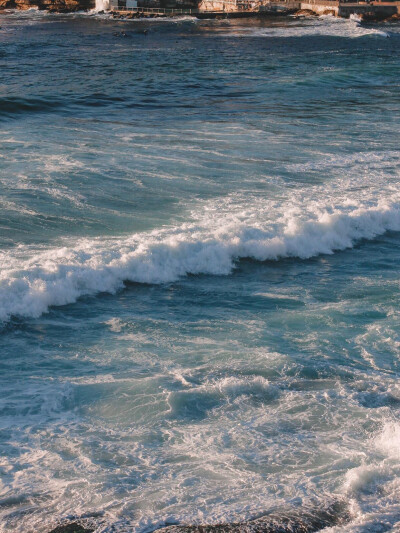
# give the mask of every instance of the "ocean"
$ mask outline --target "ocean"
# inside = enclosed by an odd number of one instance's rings
[[[95,14],[49,15],[31,10],[3,14],[0,19],[0,526],[1,532],[46,533],[59,524],[85,518],[98,533],[146,533],[168,524],[211,524],[246,521],[271,513],[298,516],[333,507],[338,513],[326,531],[352,533],[400,531],[400,197],[399,180],[400,158],[400,25],[390,24],[366,26],[333,17],[217,20],[175,19],[126,21]]]

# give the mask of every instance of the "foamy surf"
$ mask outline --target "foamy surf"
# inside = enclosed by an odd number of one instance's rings
[[[394,191],[390,198],[375,199],[345,200],[334,206],[303,197],[303,204],[295,201],[283,203],[255,200],[251,208],[244,208],[245,200],[231,212],[232,204],[227,200],[224,206],[213,204],[205,207],[205,216],[193,222],[118,239],[87,239],[60,247],[36,249],[22,246],[3,253],[1,257],[0,319],[4,321],[13,316],[38,317],[52,306],[59,306],[75,302],[79,297],[104,292],[114,293],[123,287],[125,281],[149,284],[169,283],[189,274],[229,275],[235,267],[235,262],[242,258],[251,258],[258,261],[277,260],[289,257],[303,259],[350,248],[363,239],[372,239],[389,231],[400,231],[400,197]],[[319,194],[315,188],[312,193]]]
[[[370,441],[371,455],[365,458],[361,465],[347,472],[343,489],[347,497],[352,517],[351,523],[347,527],[348,531],[358,533],[365,531],[379,531],[380,526],[386,523],[387,531],[398,531],[400,524],[399,517],[398,494],[400,487],[399,477],[400,473],[399,449],[400,437],[400,427],[397,421],[385,420],[382,427]],[[378,492],[379,498],[375,497]]]
[[[290,24],[280,25],[276,25],[265,28],[250,28],[248,27],[236,28],[234,34],[243,37],[292,37],[325,36],[349,38],[358,38],[368,36],[387,37],[391,36],[385,31],[380,29],[362,25],[359,20],[354,18],[346,19],[334,17],[327,15],[322,16],[297,20],[293,18]]]

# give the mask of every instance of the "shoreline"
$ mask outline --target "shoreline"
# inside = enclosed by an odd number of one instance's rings
[[[336,15],[332,10],[328,8],[319,13],[307,8],[295,9],[291,9],[276,11],[242,12],[202,12],[187,14],[155,13],[144,11],[133,12],[120,10],[110,11],[110,15],[115,19],[130,20],[138,20],[160,18],[179,18],[183,16],[192,16],[200,20],[213,20],[236,19],[242,18],[251,19],[271,19],[290,16],[298,20],[303,20],[309,18],[319,18],[322,16],[332,16],[336,18],[350,19],[352,15],[360,18],[355,22],[364,23],[374,23],[385,22],[396,23],[400,21],[400,13],[389,14],[380,12],[369,11],[359,14],[355,13],[351,13],[347,16]]]
[[[265,19],[291,16],[293,19],[302,20],[310,18],[319,18],[322,16],[332,16],[336,18],[345,18],[357,17],[355,21],[361,23],[396,23],[400,22],[400,13],[388,14],[378,10],[377,12],[367,11],[364,13],[349,13],[348,16],[336,15],[333,10],[327,7],[321,13],[308,8],[295,9],[291,8],[279,10],[215,12],[190,10],[191,12],[186,13],[181,10],[169,10],[172,12],[164,12],[160,9],[141,9],[136,11],[120,9],[122,10],[97,11],[93,14],[109,14],[111,19],[128,20],[167,19],[175,18],[178,19],[185,16],[191,16],[200,20],[218,20],[243,18],[250,19]],[[30,3],[33,0],[18,0],[16,1],[29,2],[29,6],[25,4],[22,6],[3,7],[5,0],[0,0],[0,15],[12,12],[24,12],[30,10],[35,10],[53,14],[91,13],[93,8],[77,6],[78,0],[38,0],[35,5]],[[46,7],[43,6],[40,1],[46,2]],[[52,1],[55,5],[49,6]],[[73,4],[69,8],[67,4]]]

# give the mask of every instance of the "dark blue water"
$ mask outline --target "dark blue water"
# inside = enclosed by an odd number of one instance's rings
[[[125,22],[94,15],[51,16],[30,11],[3,15],[0,21],[0,268],[0,531],[45,533],[61,521],[90,515],[97,532],[146,532],[168,522],[211,523],[249,519],[274,509],[315,509],[339,501],[348,521],[330,532],[396,531],[400,522],[400,407],[399,266],[400,256],[399,127],[400,123],[399,26],[393,25],[362,27],[353,22],[331,18],[198,21],[194,19]]]

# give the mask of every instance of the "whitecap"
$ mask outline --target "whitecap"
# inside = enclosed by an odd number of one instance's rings
[[[353,247],[361,239],[373,239],[389,230],[400,231],[400,194],[387,184],[385,194],[376,194],[372,188],[362,190],[357,195],[351,190],[353,202],[347,200],[350,182],[345,190],[338,195],[339,184],[335,184],[326,192],[327,186],[310,188],[302,197],[297,191],[284,202],[259,198],[229,198],[201,205],[197,213],[197,221],[120,238],[84,239],[78,242],[65,241],[65,246],[36,249],[25,245],[0,254],[0,320],[6,320],[11,316],[38,317],[51,307],[75,302],[79,297],[104,292],[114,293],[124,287],[125,281],[149,284],[171,283],[189,274],[229,275],[240,258],[251,258],[258,261],[277,260],[290,257],[304,259]]]

